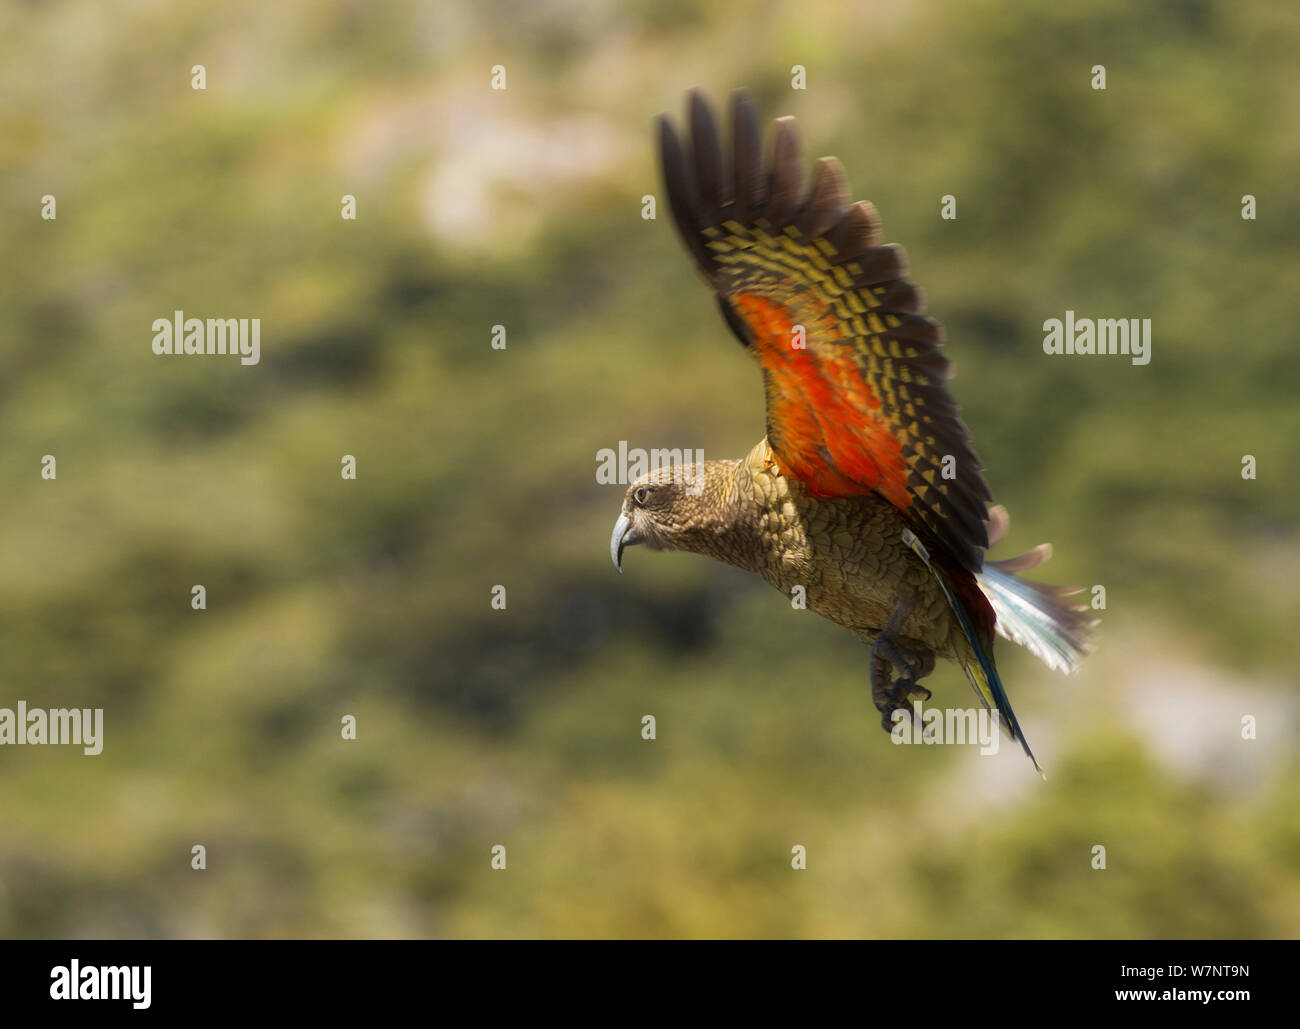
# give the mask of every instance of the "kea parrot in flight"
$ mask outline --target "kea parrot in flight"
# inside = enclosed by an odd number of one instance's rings
[[[653,470],[629,485],[610,542],[611,559],[620,571],[624,549],[633,545],[696,553],[754,572],[789,597],[802,585],[806,607],[851,631],[870,648],[871,693],[887,732],[913,701],[931,698],[921,683],[941,656],[959,663],[982,703],[1037,766],[995,667],[994,632],[1030,650],[1052,668],[1073,673],[1090,647],[1093,619],[1063,598],[1073,591],[1019,578],[1051,556],[1046,543],[1010,560],[984,562],[984,551],[998,542],[1009,524],[1005,508],[988,506],[991,496],[946,381],[952,375],[937,323],[923,316],[922,293],[907,279],[902,249],[882,242],[879,217],[870,202],[851,203],[843,166],[832,156],[818,161],[808,182],[794,118],[777,119],[770,159],[765,162],[757,114],[743,90],[733,97],[729,158],[707,99],[696,90],[688,98],[689,138],[682,140],[666,115],[657,120],[662,173],[675,224],[730,329],[760,366],[766,398],[766,436],[744,458]]]

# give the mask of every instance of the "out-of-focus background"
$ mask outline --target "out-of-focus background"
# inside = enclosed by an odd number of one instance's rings
[[[0,706],[103,707],[103,755],[62,747],[0,747],[0,934],[8,936],[674,936],[1243,937],[1300,935],[1300,775],[1295,618],[1300,606],[1297,229],[1300,225],[1300,8],[1272,3],[897,3],[605,2],[105,4],[82,0],[0,8],[0,313]],[[873,199],[947,332],[960,399],[996,496],[1014,516],[1003,557],[1050,538],[1058,553],[1041,578],[1107,589],[1101,646],[1077,678],[1061,678],[1005,643],[997,651],[1014,704],[1049,777],[1044,785],[1016,748],[892,747],[870,702],[865,649],[755,580],[698,558],[630,551],[619,578],[606,551],[624,487],[595,483],[602,447],[702,447],[708,457],[741,456],[763,433],[759,375],[725,328],[666,217],[641,219],[641,196],[660,193],[651,122],[699,84],[719,101],[747,85],[765,117],[798,115],[809,155],[838,154],[858,197]],[[193,316],[261,318],[262,363],[153,355],[151,321],[180,309]],[[1064,314],[1153,320],[1153,360],[1044,356],[1042,322]],[[930,681],[938,704],[973,702],[959,670],[945,664]],[[942,195],[957,197],[957,220],[939,219]],[[207,587],[207,611],[191,610],[192,585]],[[807,871],[791,871],[792,846],[807,847]],[[658,739],[640,739],[644,714],[657,716]],[[39,217],[44,194],[57,197],[57,221]],[[807,90],[791,90],[792,65],[807,67]]]

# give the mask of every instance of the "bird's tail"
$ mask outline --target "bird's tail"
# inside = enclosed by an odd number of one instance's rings
[[[907,529],[902,533],[903,542],[919,556],[938,581],[958,621],[968,646],[958,660],[985,709],[996,712],[1002,727],[1012,739],[1019,743],[1039,774],[1043,773],[1024,736],[999,676],[991,654],[992,634],[979,632],[973,624],[967,606],[958,599],[947,576],[941,568],[933,563],[927,550],[914,533]]]
[[[1082,659],[1091,649],[1096,621],[1087,609],[1072,604],[1065,598],[1079,591],[1073,588],[1051,586],[1019,578],[1016,573],[1039,566],[1050,558],[1052,552],[1050,544],[1042,544],[1020,556],[1002,561],[987,561],[975,579],[995,611],[997,632],[1005,638],[1027,649],[1054,670],[1072,673],[1078,669]],[[987,526],[991,547],[1001,538],[1009,522],[1005,507],[991,508]]]

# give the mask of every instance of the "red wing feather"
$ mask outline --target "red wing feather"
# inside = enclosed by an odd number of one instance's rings
[[[742,292],[731,299],[735,307],[754,333],[754,346],[765,375],[769,417],[769,440],[784,473],[804,481],[815,495],[827,497],[844,496],[863,492],[863,486],[875,489],[903,510],[911,505],[900,441],[872,414],[882,403],[853,360],[835,353],[821,359],[808,349],[791,346],[794,325],[789,309],[762,296]],[[839,329],[829,315],[819,330],[829,338],[838,338]]]

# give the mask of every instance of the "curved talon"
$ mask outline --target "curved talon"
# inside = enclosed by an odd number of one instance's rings
[[[886,732],[892,732],[895,724],[893,716],[895,711],[904,710],[911,718],[913,700],[928,701],[932,693],[918,682],[933,670],[935,661],[933,653],[923,650],[918,652],[904,645],[897,635],[908,606],[901,598],[889,622],[876,638],[872,646],[871,678],[873,703],[881,713],[881,723]],[[898,674],[897,678],[891,677],[891,666]]]

